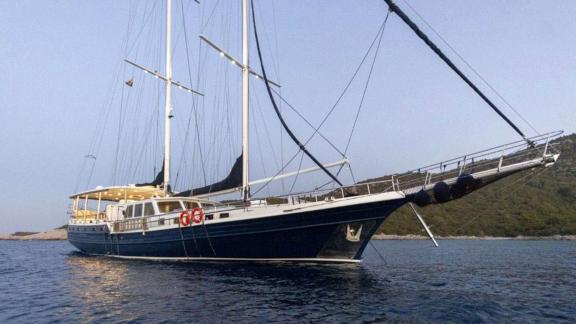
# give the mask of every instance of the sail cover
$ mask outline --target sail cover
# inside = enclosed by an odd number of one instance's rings
[[[162,166],[162,167],[158,174],[156,175],[155,179],[151,182],[147,183],[143,183],[137,184],[134,186],[139,187],[152,186],[154,187],[159,186],[163,184],[164,176],[164,162]]]
[[[242,167],[242,154],[236,160],[230,172],[227,177],[220,181],[207,186],[202,187],[189,190],[181,192],[174,196],[192,196],[216,192],[239,187],[242,185],[242,178],[243,174]]]

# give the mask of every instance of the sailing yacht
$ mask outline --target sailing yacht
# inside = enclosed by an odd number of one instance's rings
[[[165,82],[164,147],[163,168],[152,182],[121,186],[100,187],[72,194],[68,236],[68,241],[83,253],[121,258],[194,261],[205,260],[265,261],[270,260],[329,262],[359,262],[366,247],[374,233],[395,210],[409,203],[417,214],[416,207],[444,203],[462,197],[493,182],[522,171],[553,166],[559,156],[551,141],[563,132],[558,131],[527,138],[442,52],[392,0],[386,0],[391,13],[398,15],[433,51],[501,117],[521,136],[520,140],[437,163],[401,174],[346,186],[328,169],[348,164],[347,159],[324,165],[314,157],[287,126],[275,102],[272,87],[274,83],[267,76],[256,27],[254,9],[249,0],[242,0],[242,61],[237,61],[203,36],[202,40],[242,68],[242,153],[225,179],[208,186],[177,192],[171,190],[171,146],[172,88],[177,87],[198,96],[203,94],[172,80],[172,0],[166,0],[165,71],[164,75],[133,62],[126,62],[155,76]],[[251,180],[249,176],[249,78],[251,74],[264,82],[272,105],[286,133],[317,166],[294,173],[280,174],[269,179]],[[319,170],[325,173],[339,186],[324,190],[320,189],[267,199],[257,199],[251,196],[250,187],[265,182]],[[250,16],[252,20],[262,75],[254,71],[248,63]],[[220,202],[211,197],[237,192],[242,198],[236,201]],[[428,232],[429,230],[422,218],[417,215]]]

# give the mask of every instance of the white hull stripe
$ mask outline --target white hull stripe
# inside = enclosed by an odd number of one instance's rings
[[[314,258],[229,258],[207,257],[155,257],[133,256],[111,255],[97,255],[100,256],[104,256],[113,258],[135,260],[159,261],[180,262],[192,261],[203,262],[201,261],[207,262],[216,261],[220,262],[224,261],[235,262],[311,262],[334,263],[361,263],[363,260],[349,259]]]

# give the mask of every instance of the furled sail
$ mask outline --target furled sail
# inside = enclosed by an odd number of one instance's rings
[[[242,186],[242,178],[243,174],[242,167],[242,161],[243,155],[240,155],[236,160],[230,172],[227,177],[220,181],[206,186],[185,191],[179,193],[174,196],[192,196],[210,193],[222,191],[229,189],[240,187]]]
[[[510,126],[531,146],[534,146],[534,143],[530,142],[522,131],[477,87],[441,50],[437,45],[433,43],[430,39],[392,0],[384,0],[389,7],[389,10],[397,14],[432,51],[441,59],[476,93]]]
[[[153,187],[159,186],[163,184],[164,176],[164,162],[162,166],[162,167],[157,175],[153,181],[148,183],[142,183],[134,185],[137,187],[151,186],[155,186]]]

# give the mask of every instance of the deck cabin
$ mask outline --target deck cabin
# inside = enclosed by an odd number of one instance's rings
[[[208,212],[225,209],[228,207],[217,202],[190,197],[166,197],[163,190],[153,187],[119,186],[115,187],[98,187],[93,190],[77,193],[71,196],[72,202],[70,214],[70,224],[78,225],[85,224],[95,224],[109,222],[119,223],[156,216],[174,214],[184,210],[190,210],[198,207]]]

